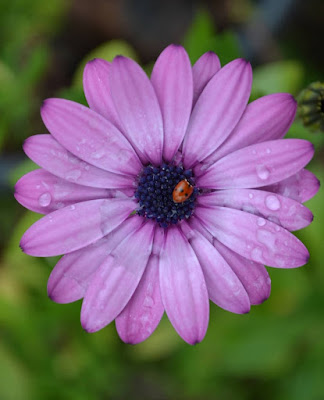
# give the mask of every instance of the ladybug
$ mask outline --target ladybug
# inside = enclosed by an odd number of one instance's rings
[[[192,194],[194,189],[192,185],[186,180],[181,180],[175,187],[172,194],[173,201],[176,203],[181,203],[186,201]]]

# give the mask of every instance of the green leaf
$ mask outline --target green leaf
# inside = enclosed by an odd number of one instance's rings
[[[226,31],[220,34],[216,34],[211,18],[207,12],[200,12],[189,31],[188,31],[183,43],[193,64],[203,53],[210,51],[214,51],[219,57],[222,64],[223,65],[236,58],[240,57],[240,52],[238,40],[235,34],[230,31]]]
[[[101,58],[111,62],[117,55],[121,55],[137,60],[137,56],[135,50],[126,42],[122,40],[112,40],[101,45],[89,53],[87,55],[81,62],[78,67],[75,73],[73,80],[73,86],[78,87],[82,87],[82,81],[83,71],[85,66],[87,62],[95,58]]]
[[[302,123],[298,118],[291,126],[288,133],[286,134],[285,138],[293,138],[304,139],[309,141],[313,144],[316,151],[320,150],[323,147],[324,143],[324,135],[319,133],[315,133],[305,126]]]
[[[286,92],[294,94],[297,94],[301,87],[304,74],[304,67],[297,61],[292,61],[286,60],[263,65],[254,69],[253,76],[253,84],[251,97],[254,99],[268,94],[280,92]]]
[[[1,371],[0,378],[0,388],[1,398],[4,400],[25,400],[31,398],[30,394],[31,388],[29,377],[30,372],[25,369],[18,357],[13,354],[6,346],[0,343],[0,367]]]

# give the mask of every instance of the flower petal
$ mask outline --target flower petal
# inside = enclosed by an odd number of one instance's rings
[[[209,232],[201,222],[199,218],[198,218],[193,215],[190,218],[188,221],[189,226],[194,230],[198,231],[201,235],[203,235],[212,245],[214,240],[214,239],[213,235]]]
[[[195,344],[201,341],[204,337],[207,329],[209,316],[209,309],[208,294],[203,274],[196,255],[181,231],[176,227],[170,227],[166,234],[165,244],[161,252],[160,265],[160,284],[162,300],[169,319],[177,332],[184,340],[190,344]]]
[[[135,149],[141,160],[144,163],[150,162],[157,165],[161,163],[163,147],[163,125],[161,112],[156,95],[149,79],[137,63],[132,60],[121,56],[119,56],[114,59],[109,77],[110,81],[111,93],[113,101],[123,127],[123,132]]]
[[[250,64],[244,60],[238,59],[228,64],[215,74],[206,86],[198,100],[193,110],[183,144],[184,162],[186,168],[190,168],[210,155],[217,147],[221,145],[235,127],[246,107],[250,94],[252,79],[252,72]]]
[[[247,259],[234,252],[217,240],[213,238],[212,234],[204,227],[198,218],[192,217],[189,222],[191,228],[201,233],[217,250],[225,260],[240,280],[244,287],[248,295],[252,305],[259,304],[266,300],[269,297],[271,289],[271,280],[267,271],[264,266],[251,260],[247,260]]]
[[[42,169],[38,169],[30,172],[23,176],[15,185],[15,197],[18,202],[27,208],[38,213],[46,214],[65,207],[72,204],[89,200],[97,199],[121,197],[127,197],[124,193],[120,191],[111,189],[92,188],[71,183],[59,178],[48,172]]]
[[[267,271],[263,265],[247,259],[234,252],[217,240],[213,238],[212,234],[203,226],[199,219],[195,217],[191,217],[189,223],[191,228],[201,233],[209,242],[213,244],[221,255],[223,257],[242,283],[248,295],[252,305],[260,304],[269,297],[271,289],[271,280]]]
[[[217,160],[236,150],[261,142],[283,138],[293,121],[296,113],[297,103],[293,96],[287,93],[277,93],[259,98],[248,105],[242,117],[237,125],[225,142],[212,154],[204,160],[204,164],[212,164]]]
[[[153,333],[162,317],[164,310],[160,292],[159,281],[159,259],[157,256],[152,254],[149,261],[142,278],[132,297],[123,310],[116,318],[116,328],[119,335],[122,340],[127,343],[136,344],[145,340]]]
[[[196,207],[195,214],[216,239],[232,250],[243,256],[256,262],[274,267],[283,268],[292,268],[301,266],[307,263],[309,258],[309,254],[305,246],[296,237],[286,230],[273,223],[255,215],[238,210],[215,206],[211,208]]]
[[[49,278],[47,287],[48,295],[54,302],[64,304],[73,302],[83,298],[84,295],[89,284],[93,278],[93,275],[101,263],[107,256],[105,238],[104,238],[86,247],[63,256],[58,262],[51,273]]]
[[[231,189],[227,190],[222,190],[204,195],[198,196],[198,203],[202,206],[207,207],[220,206],[233,208],[261,216],[291,231],[301,229],[307,226],[312,222],[313,218],[311,211],[298,202],[286,197],[265,191],[248,189]]]
[[[116,127],[103,117],[92,110],[82,105],[68,100],[51,98],[44,102],[41,110],[41,114],[44,124],[57,141],[61,143],[68,150],[83,160],[102,169],[112,172],[130,175],[137,175],[141,168],[141,164],[134,150],[128,141]]]
[[[85,96],[90,108],[100,114],[108,120],[120,130],[121,130],[121,126],[118,115],[111,97],[111,93],[109,79],[109,75],[111,67],[111,64],[103,59],[95,58],[86,64],[83,74],[83,84]]]
[[[260,143],[238,150],[226,156],[214,164],[201,176],[197,180],[197,185],[201,188],[217,189],[240,188],[252,188],[264,186],[278,182],[294,174],[304,167],[311,159],[314,153],[313,145],[307,141],[299,139],[283,139]]]
[[[151,81],[156,93],[161,109],[163,119],[164,133],[164,139],[163,156],[166,161],[171,161],[178,149],[182,141],[185,134],[192,108],[193,86],[192,69],[189,58],[185,50],[182,46],[170,45],[161,53],[154,66],[151,77]]]
[[[24,150],[28,157],[40,166],[54,175],[62,178],[68,181],[91,187],[108,188],[134,188],[134,178],[130,176],[117,174],[106,171],[96,167],[76,157],[61,145],[49,134],[31,136],[25,140],[24,146]]]
[[[225,259],[242,283],[249,297],[251,304],[255,305],[263,303],[270,295],[271,289],[271,280],[267,271],[263,265],[247,259],[234,252],[217,240],[214,240],[214,245],[223,258]]]
[[[193,100],[193,106],[195,105],[198,98],[207,84],[210,80],[215,74],[215,73],[219,71],[221,67],[219,59],[217,55],[214,52],[210,51],[203,54],[196,62],[192,67],[194,91]]]
[[[228,264],[221,255],[209,241],[201,234],[197,231],[193,231],[184,221],[181,225],[181,227],[185,234],[198,259],[204,275],[209,296],[212,301],[220,307],[229,311],[240,314],[249,312],[250,308],[250,303],[248,295],[244,287],[239,279]]]
[[[121,225],[105,237],[86,247],[63,256],[55,266],[49,278],[47,288],[49,297],[54,301],[58,303],[69,303],[83,298],[88,287],[93,277],[95,272],[108,255],[115,249],[124,238],[139,229],[143,222],[143,218],[134,217],[130,217]]]
[[[291,198],[299,202],[303,203],[307,201],[313,197],[318,191],[320,187],[320,182],[314,174],[307,170],[303,169],[298,172],[290,177],[279,182],[275,184],[267,186],[261,189],[280,194],[283,196]]]
[[[30,227],[22,237],[20,245],[25,253],[35,256],[46,257],[68,253],[79,249],[92,243],[106,235],[114,229],[126,219],[135,208],[137,203],[130,199],[98,199],[75,204],[53,212],[45,216]]]
[[[125,238],[112,252],[104,261],[97,270],[86,292],[82,306],[81,313],[81,323],[84,329],[89,332],[94,332],[101,329],[112,321],[124,308],[133,294],[142,276],[151,252],[155,224],[148,222],[140,227],[137,231]]]

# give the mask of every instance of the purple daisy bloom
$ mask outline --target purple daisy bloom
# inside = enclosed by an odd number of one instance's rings
[[[21,248],[29,255],[46,257],[64,254],[51,273],[48,283],[48,295],[57,303],[69,303],[83,298],[80,323],[87,332],[96,332],[114,320],[121,340],[130,343],[139,343],[151,335],[165,311],[178,334],[188,343],[194,344],[202,340],[206,332],[209,318],[209,299],[226,310],[236,313],[247,313],[252,305],[263,303],[270,295],[270,278],[264,265],[281,268],[299,267],[307,262],[309,255],[304,245],[290,232],[307,226],[313,219],[312,213],[302,204],[317,192],[319,183],[315,176],[304,168],[314,154],[313,145],[306,140],[283,139],[295,116],[296,102],[291,95],[284,93],[269,95],[248,104],[252,80],[251,65],[242,59],[235,60],[221,68],[218,57],[212,52],[205,53],[192,68],[186,51],[180,46],[171,45],[164,50],[156,62],[150,80],[135,61],[119,56],[111,63],[98,59],[89,62],[84,69],[84,89],[89,108],[71,101],[60,99],[47,99],[40,112],[50,134],[38,135],[28,138],[24,145],[25,153],[42,168],[27,174],[16,183],[16,199],[26,208],[46,215],[27,230],[21,241]],[[180,181],[184,185],[183,200],[174,202],[174,190]]]

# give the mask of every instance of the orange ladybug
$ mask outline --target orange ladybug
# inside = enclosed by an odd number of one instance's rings
[[[175,187],[172,194],[173,200],[176,203],[181,203],[186,201],[192,194],[194,189],[192,185],[186,180],[181,180]]]

